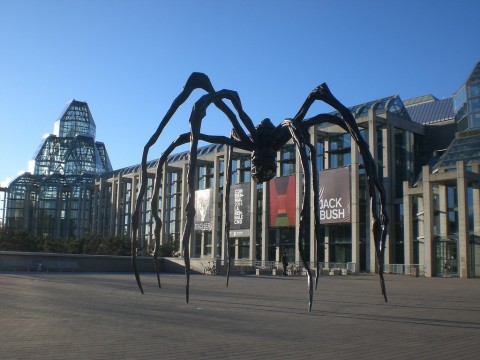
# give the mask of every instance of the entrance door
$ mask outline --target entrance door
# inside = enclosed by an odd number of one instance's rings
[[[458,276],[458,267],[457,250],[458,246],[457,243],[457,239],[451,238],[437,238],[436,243],[435,249],[436,255],[435,259],[436,265],[435,263],[436,276],[443,277],[447,277]]]

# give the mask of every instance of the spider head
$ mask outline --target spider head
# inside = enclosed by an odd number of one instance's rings
[[[268,118],[262,121],[256,128],[256,137],[255,141],[256,147],[251,156],[251,175],[255,182],[262,183],[270,180],[276,175],[276,151],[268,146],[269,144],[275,127]]]

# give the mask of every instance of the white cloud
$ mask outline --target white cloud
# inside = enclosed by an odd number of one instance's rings
[[[0,187],[7,187],[9,183],[13,180],[11,177],[9,177],[7,178],[0,183]]]

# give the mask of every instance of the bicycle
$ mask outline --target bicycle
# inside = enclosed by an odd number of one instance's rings
[[[212,265],[210,261],[208,263],[209,265],[204,268],[204,274],[207,275],[216,275],[218,274],[218,270],[216,265],[213,261],[212,263]]]
[[[290,268],[291,275],[302,275],[303,271],[303,270],[302,266],[296,264],[292,264]]]

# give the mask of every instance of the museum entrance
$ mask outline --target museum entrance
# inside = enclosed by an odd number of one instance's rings
[[[458,243],[458,239],[453,237],[441,237],[435,239],[435,276],[442,277],[447,277],[458,276],[458,259],[457,255]]]
[[[352,261],[352,247],[351,228],[350,224],[346,225],[341,225],[329,226],[330,235],[329,240],[329,262],[342,263],[347,263]]]
[[[250,257],[250,237],[233,237],[235,238],[230,238],[230,256],[236,259],[249,259]]]
[[[295,237],[296,235],[294,227],[282,227],[278,228],[270,228],[269,239],[269,248],[268,261],[280,261],[281,255],[286,251],[289,261],[290,262],[294,262],[296,257],[295,250],[295,243],[296,245]],[[308,259],[309,252],[307,257]]]

